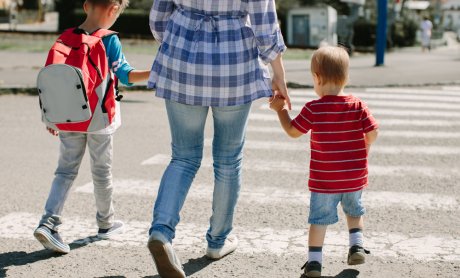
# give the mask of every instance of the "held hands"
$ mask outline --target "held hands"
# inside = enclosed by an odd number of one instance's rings
[[[272,79],[272,84],[273,96],[274,98],[279,97],[280,97],[287,106],[289,111],[290,109],[291,111],[291,103],[290,98],[289,96],[286,82],[284,78],[280,78],[275,75]],[[270,98],[270,102],[272,102],[272,98]]]
[[[49,127],[46,127],[47,131],[52,135],[54,136],[58,136],[59,134],[59,132]]]
[[[278,95],[273,95],[275,96],[270,97],[269,101],[270,107],[270,109],[275,110],[273,111],[278,112],[282,111],[285,107],[286,101],[282,96]]]

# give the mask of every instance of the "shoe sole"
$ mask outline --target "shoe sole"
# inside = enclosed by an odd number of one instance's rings
[[[312,278],[321,277],[321,272],[319,271],[310,271],[305,274],[307,278]]]
[[[99,233],[98,232],[97,237],[100,239],[104,240],[109,239],[113,236],[117,234],[123,233],[124,231],[124,226],[120,227],[120,228],[109,233]]]
[[[352,254],[348,259],[348,265],[355,265],[364,264],[365,262],[365,258],[364,254],[363,254],[359,252]]]
[[[155,264],[158,272],[161,277],[170,278],[184,278],[186,277],[183,272],[180,271],[172,264],[167,251],[162,241],[157,240],[153,240],[148,242],[148,248],[151,254]]]
[[[54,238],[49,236],[47,233],[40,231],[42,230],[37,230],[34,232],[34,236],[46,249],[54,251],[59,253],[66,254],[70,252],[70,248],[65,246],[59,246],[63,244],[57,242]]]
[[[210,251],[209,247],[206,251],[206,257],[211,260],[219,260],[235,252],[238,247],[238,241],[235,237],[236,243],[233,243],[232,249],[231,249],[226,253],[222,255],[219,255],[218,253],[220,249],[211,249]],[[215,253],[216,251],[216,254],[212,254]]]
[[[227,253],[221,256],[215,256],[208,254],[206,254],[206,257],[210,260],[216,261],[221,259],[233,253],[235,250],[232,251]]]

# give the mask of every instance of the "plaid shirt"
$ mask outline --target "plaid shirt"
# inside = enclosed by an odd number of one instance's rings
[[[209,106],[226,106],[241,105],[262,97],[267,97],[272,95],[270,80],[270,75],[267,65],[286,49],[278,24],[274,0],[228,0],[224,1],[176,0],[155,0],[150,13],[150,26],[155,39],[162,43],[153,65],[148,84],[148,88],[155,88],[157,96],[163,98],[190,105]]]

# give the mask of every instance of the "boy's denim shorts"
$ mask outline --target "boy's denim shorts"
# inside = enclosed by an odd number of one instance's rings
[[[329,225],[337,223],[338,221],[337,207],[340,201],[345,214],[352,217],[359,217],[365,214],[365,209],[362,204],[361,198],[362,190],[354,192],[329,194],[312,192],[311,191],[310,204],[310,210],[308,222],[309,224],[320,225]]]

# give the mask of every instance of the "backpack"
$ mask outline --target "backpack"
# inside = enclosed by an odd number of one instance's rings
[[[40,70],[37,79],[37,87],[39,95],[39,101],[42,114],[42,120],[47,126],[59,131],[76,132],[93,132],[103,130],[112,124],[115,120],[116,106],[115,100],[120,100],[122,96],[118,96],[117,84],[118,80],[109,69],[108,61],[105,48],[101,39],[118,33],[109,30],[99,29],[90,35],[80,28],[71,28],[62,33],[49,51],[45,67]]]

